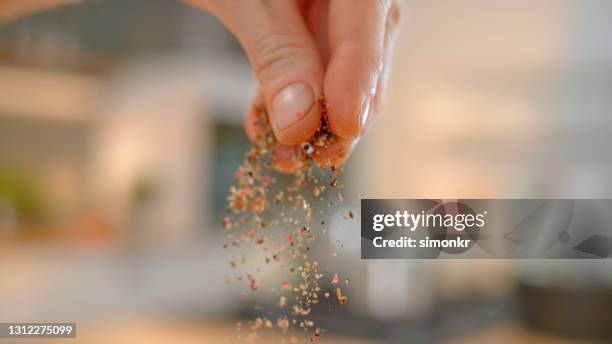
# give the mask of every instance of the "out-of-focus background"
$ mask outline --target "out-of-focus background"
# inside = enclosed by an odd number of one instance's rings
[[[237,338],[235,323],[254,314],[254,303],[242,301],[245,284],[226,284],[232,252],[220,249],[225,240],[221,224],[232,175],[248,145],[240,122],[255,90],[255,81],[238,43],[213,17],[167,0],[93,0],[41,12],[0,23],[0,322],[35,321],[77,321],[81,342],[234,342]],[[444,343],[584,343],[612,341],[612,264],[608,261],[486,261],[360,261],[358,221],[339,221],[348,208],[357,209],[360,198],[612,198],[612,2],[607,0],[465,1],[410,0],[402,2],[403,18],[384,108],[373,127],[357,148],[345,171],[345,203],[329,215],[329,227],[319,247],[320,262],[351,277],[347,306],[315,315],[317,321],[326,331],[324,342]]]

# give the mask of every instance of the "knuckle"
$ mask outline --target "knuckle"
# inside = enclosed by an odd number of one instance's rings
[[[253,67],[256,74],[259,78],[267,79],[276,73],[274,72],[289,67],[295,63],[299,63],[303,56],[307,53],[308,49],[299,41],[290,35],[282,32],[276,31],[267,34],[256,40],[253,49]]]

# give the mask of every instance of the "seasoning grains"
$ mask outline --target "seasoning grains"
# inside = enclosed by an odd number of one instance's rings
[[[337,138],[328,130],[325,104],[321,99],[322,123],[311,142],[306,142],[297,147],[284,147],[277,143],[267,119],[266,109],[260,109],[256,124],[258,133],[253,146],[245,155],[244,161],[234,174],[237,183],[229,189],[228,204],[229,215],[223,218],[222,225],[227,234],[228,243],[223,246],[240,248],[250,244],[263,252],[266,259],[249,259],[250,264],[246,264],[247,258],[243,254],[241,268],[247,269],[245,277],[237,276],[236,281],[246,280],[253,293],[260,289],[255,275],[259,270],[256,262],[264,261],[270,266],[274,263],[288,276],[280,282],[280,289],[272,288],[279,300],[277,306],[281,309],[288,309],[289,314],[277,317],[275,321],[265,318],[258,318],[248,322],[246,327],[239,321],[237,328],[248,328],[247,338],[255,338],[259,329],[275,327],[284,334],[293,326],[310,333],[312,342],[320,338],[321,330],[310,317],[313,305],[319,304],[320,281],[330,281],[334,286],[340,282],[336,273],[330,279],[324,278],[326,273],[318,264],[309,257],[310,247],[317,239],[316,233],[326,222],[318,219],[321,227],[313,227],[313,201],[330,206],[333,202],[324,203],[323,195],[327,188],[335,189],[337,202],[342,202],[343,198],[339,191],[343,187],[338,178],[343,169],[335,166],[330,167],[331,172],[327,174],[313,163],[318,151],[329,146]],[[275,152],[284,150],[284,159],[290,158],[297,168],[291,175],[287,184],[278,183],[279,179],[284,179],[273,169],[281,164]],[[336,286],[336,297],[341,306],[348,300]],[[232,268],[237,268],[236,259],[229,261]],[[324,292],[323,297],[329,298],[330,292]],[[329,167],[329,162],[323,161],[322,165]]]

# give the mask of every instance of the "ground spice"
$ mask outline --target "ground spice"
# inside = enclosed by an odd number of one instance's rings
[[[340,304],[340,305],[344,305],[347,301],[347,297],[342,294],[342,291],[340,287],[336,288],[336,295],[338,300]]]
[[[228,199],[229,215],[223,218],[222,226],[227,233],[228,242],[223,248],[252,244],[261,249],[266,265],[271,262],[269,255],[289,276],[281,282],[280,290],[271,289],[278,297],[278,307],[291,310],[290,314],[276,319],[276,328],[285,333],[293,325],[311,333],[311,341],[318,340],[322,332],[309,317],[313,306],[319,303],[320,281],[324,280],[326,271],[320,269],[319,263],[309,258],[310,246],[317,238],[313,224],[313,201],[324,203],[324,192],[336,191],[336,200],[342,203],[343,197],[339,191],[343,186],[338,179],[342,169],[323,159],[316,160],[330,169],[328,174],[314,163],[321,150],[330,146],[337,138],[329,131],[325,102],[321,99],[321,125],[310,142],[306,142],[297,147],[284,147],[277,142],[268,121],[265,109],[257,109],[258,116],[255,124],[259,130],[253,146],[245,155],[244,161],[234,174],[237,183],[230,188]],[[241,259],[242,269],[251,269],[245,276],[251,290],[256,291],[259,287],[255,274],[260,270],[256,263],[262,261],[261,257],[250,259],[251,263],[247,265],[247,258],[244,254]],[[280,151],[284,159],[290,159],[297,168],[291,175],[289,183],[277,190],[278,180],[284,178],[276,172],[274,167],[281,168]],[[274,323],[266,318],[259,317],[251,321],[247,338],[253,338],[261,328],[274,328]],[[341,306],[347,301],[340,288],[336,288],[336,295]],[[339,275],[332,274],[331,285],[339,284]],[[236,268],[236,260],[232,259],[229,266]],[[233,234],[239,228],[245,228],[241,234]],[[244,276],[237,276],[236,281],[242,281]],[[324,297],[329,298],[331,293],[325,292]],[[321,227],[325,225],[325,220],[320,220]],[[241,321],[236,327],[242,328]],[[334,205],[332,200],[327,205]],[[321,216],[326,214],[321,209]],[[353,214],[349,212],[350,219]]]

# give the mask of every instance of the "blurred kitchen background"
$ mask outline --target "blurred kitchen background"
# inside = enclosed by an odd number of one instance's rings
[[[225,237],[221,225],[232,175],[249,145],[242,128],[242,118],[257,86],[239,44],[213,17],[167,0],[89,0],[0,23],[0,322],[35,321],[77,321],[81,342],[236,342],[235,322],[255,314],[253,301],[242,301],[246,284],[226,284],[232,251],[221,249]],[[314,315],[326,332],[325,342],[444,343],[612,343],[612,265],[608,260],[562,261],[445,260],[431,261],[360,261],[358,221],[342,221],[347,208],[357,212],[360,198],[612,198],[612,2],[607,0],[463,0],[403,0],[403,19],[384,109],[346,167],[344,204],[329,214],[327,233],[319,239],[321,263],[351,278],[347,306]]]

